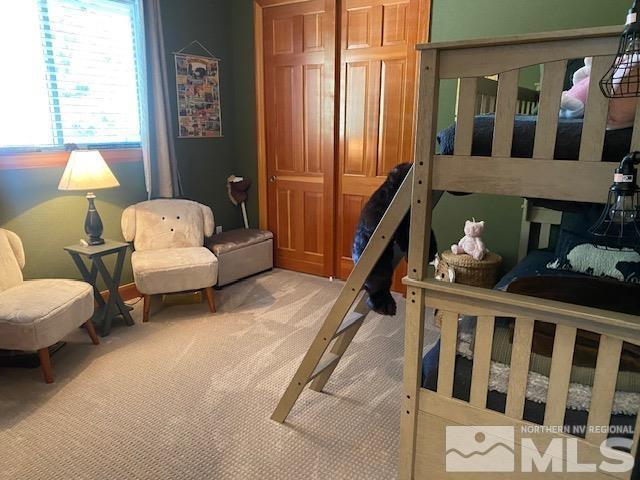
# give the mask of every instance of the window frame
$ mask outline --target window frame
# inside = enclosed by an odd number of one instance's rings
[[[37,168],[65,167],[71,152],[59,149],[43,149],[39,151],[5,152],[0,152],[0,170],[32,169]],[[142,147],[95,148],[101,151],[100,152],[107,163],[111,164],[118,163],[133,163],[142,162]]]

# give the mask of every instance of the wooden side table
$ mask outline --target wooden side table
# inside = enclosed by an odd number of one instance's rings
[[[101,336],[108,336],[111,330],[112,321],[115,316],[121,315],[127,325],[132,326],[134,322],[129,312],[133,308],[125,305],[119,294],[120,281],[126,253],[129,243],[107,240],[103,245],[87,246],[79,244],[63,247],[70,255],[85,281],[93,286],[94,294],[98,307],[93,316],[92,321]],[[109,292],[108,302],[104,300],[97,287],[98,273],[101,276]],[[112,254],[117,254],[114,270],[112,275],[103,262],[103,257]],[[86,258],[91,266],[89,270],[82,257]]]

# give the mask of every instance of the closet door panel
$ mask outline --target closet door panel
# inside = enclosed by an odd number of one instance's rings
[[[320,12],[314,13],[303,15],[304,52],[321,51],[323,50],[323,22],[324,14]]]
[[[386,46],[398,44],[404,44],[407,40],[407,34],[408,30],[407,25],[407,13],[410,6],[406,3],[403,4],[399,4],[383,5],[383,27],[382,42],[383,46]]]
[[[322,174],[323,168],[323,164],[322,160],[323,156],[322,127],[323,65],[305,65],[304,70],[304,159],[305,160],[304,169],[305,173],[318,174]]]
[[[296,126],[299,119],[299,103],[291,94],[295,87],[297,78],[297,68],[292,66],[275,67],[273,90],[275,118],[273,149],[275,169],[280,172],[296,172],[297,147],[296,143],[297,137]]]
[[[334,194],[335,38],[335,0],[311,0],[264,8],[263,15],[263,38],[266,148],[268,184],[268,227],[275,235],[275,264],[280,267],[320,275],[329,276],[334,274]]]
[[[345,0],[342,4],[341,47],[340,112],[337,181],[338,194],[337,239],[337,274],[344,279],[352,270],[351,248],[360,210],[369,197],[383,182],[389,170],[400,163],[412,161],[414,105],[416,62],[415,46],[417,42],[420,11],[428,2],[424,0]],[[401,290],[400,281],[393,284]],[[402,271],[397,275],[398,279],[405,275]]]
[[[274,233],[276,234],[276,249],[283,250],[295,251],[295,240],[291,226],[292,224],[292,212],[295,201],[295,191],[281,187],[277,189],[275,196],[276,202],[275,207],[277,218],[277,229]]]
[[[363,206],[367,199],[364,195],[341,195],[341,202],[342,224],[350,225],[354,225],[354,232]],[[351,259],[353,242],[353,234],[341,236],[338,247],[339,259],[340,263],[337,271],[349,273],[353,266],[353,263]]]
[[[344,141],[344,173],[350,175],[364,175],[367,162],[366,154],[368,125],[370,113],[369,108],[369,62],[358,62],[346,65],[346,72],[345,113],[346,119]]]
[[[407,81],[406,74],[406,59],[395,59],[382,61],[382,80],[380,106],[381,110],[380,115],[379,129],[380,135],[376,176],[385,176],[387,172],[399,163],[399,159],[403,159],[403,149],[404,127],[403,119],[405,90]]]
[[[324,247],[323,236],[319,234],[323,230],[322,219],[324,215],[323,196],[322,191],[310,191],[308,190],[303,193],[303,209],[305,214],[302,220],[304,224],[303,232],[305,232],[304,239],[304,249],[305,255],[313,257],[314,256],[322,255],[324,251]]]
[[[371,46],[370,43],[372,7],[368,6],[358,8],[351,8],[347,7],[346,12],[346,24],[345,28],[346,46],[347,49],[360,48],[365,48]]]

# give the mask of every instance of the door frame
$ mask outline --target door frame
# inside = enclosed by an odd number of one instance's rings
[[[266,133],[264,79],[264,58],[263,35],[263,10],[270,2],[267,0],[253,0],[254,44],[254,63],[256,110],[257,161],[259,229],[267,229],[267,210],[268,206],[267,201],[267,178],[266,171],[267,167],[266,148]]]

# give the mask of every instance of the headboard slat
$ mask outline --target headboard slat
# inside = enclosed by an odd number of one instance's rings
[[[454,151],[456,155],[471,155],[473,134],[476,98],[478,79],[474,78],[462,78],[460,81],[460,87],[458,101],[456,129]]]
[[[599,81],[606,72],[613,62],[614,56],[602,56],[593,58],[590,80],[589,93],[585,108],[583,125],[579,158],[580,161],[601,161],[603,150],[608,111],[609,99],[603,96],[599,87]]]
[[[613,405],[613,397],[615,393],[616,383],[618,376],[612,373],[617,372],[620,366],[620,355],[622,351],[622,340],[604,334],[600,338],[600,346],[598,349],[598,358],[596,361],[596,371],[593,380],[593,386],[591,389],[591,404],[589,407],[589,416],[587,420],[587,429],[586,440],[591,443],[598,445],[607,438],[607,433],[603,431],[599,432],[589,427],[597,427],[608,426],[611,414],[611,408]]]
[[[617,379],[617,375],[613,372],[618,372],[622,347],[622,340],[606,335],[601,335],[596,364],[592,394],[587,424],[586,440],[591,443],[598,445],[607,438],[607,432],[593,430],[591,427],[609,426],[611,412]]]
[[[453,392],[453,388],[455,367],[455,360],[457,344],[458,314],[452,312],[446,311],[443,315],[441,330],[439,364],[437,386],[437,390],[438,394],[451,398]]]
[[[476,407],[485,408],[487,400],[488,385],[495,320],[495,317],[489,316],[478,316],[477,321],[474,348],[473,364],[470,395],[470,403]]]
[[[498,82],[498,90],[495,119],[492,155],[499,157],[510,157],[513,138],[514,118],[517,102],[517,98],[519,74],[519,70],[512,70],[500,74]]]
[[[544,64],[542,83],[538,115],[536,127],[533,158],[538,159],[553,159],[554,155],[557,131],[559,108],[565,74],[567,67],[567,60]]]
[[[544,425],[555,426],[562,426],[564,421],[571,371],[577,328],[558,324],[556,326],[549,380],[549,387],[547,395],[544,419]]]
[[[505,414],[511,418],[522,419],[524,410],[525,394],[527,385],[533,332],[535,322],[532,318],[522,317],[516,318],[511,359]]]

